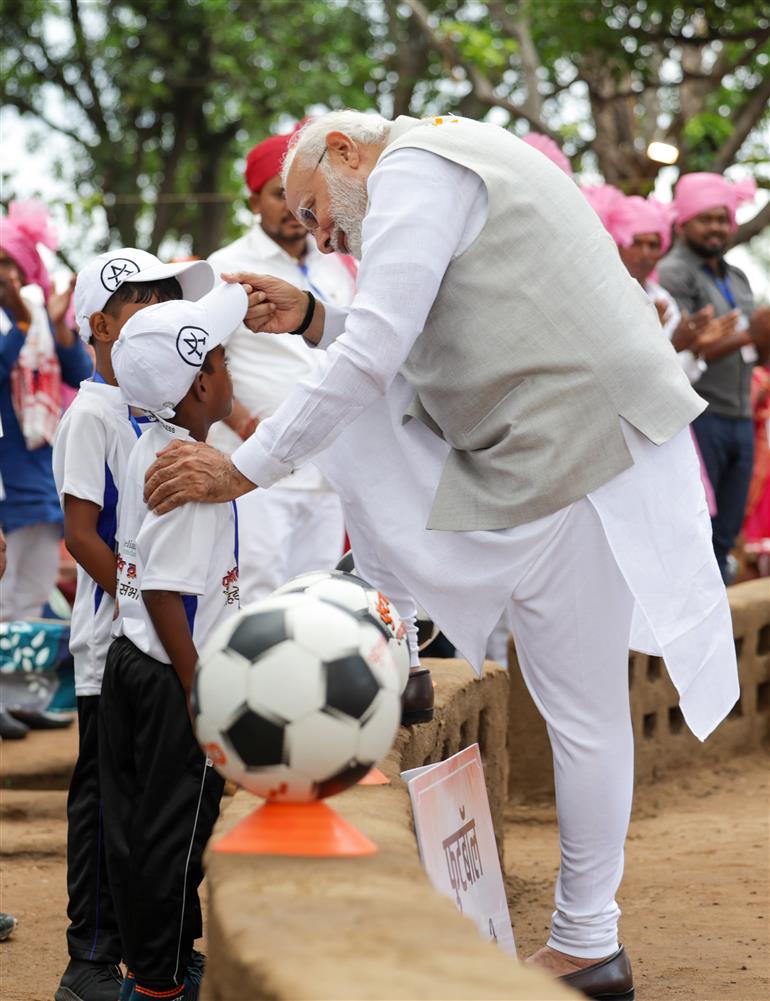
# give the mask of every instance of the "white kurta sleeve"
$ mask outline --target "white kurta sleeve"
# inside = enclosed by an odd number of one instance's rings
[[[336,306],[330,303],[324,303],[324,307],[325,313],[323,334],[321,339],[317,345],[311,345],[322,349],[327,349],[344,331],[349,312],[349,308]]]
[[[232,459],[239,471],[258,486],[268,487],[323,449],[376,398],[385,393],[422,330],[450,261],[467,243],[470,215],[476,216],[479,197],[487,197],[481,179],[469,170],[424,150],[402,149],[385,156],[372,171],[368,183],[369,206],[362,230],[363,250],[356,295],[349,310],[343,331],[326,352],[324,367],[300,383],[271,418],[261,423],[254,435],[234,452]],[[329,311],[329,339],[340,319],[336,311]]]

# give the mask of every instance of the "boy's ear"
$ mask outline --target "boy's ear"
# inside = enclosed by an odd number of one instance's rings
[[[199,402],[205,401],[208,389],[207,384],[207,375],[202,369],[195,377],[191,387],[195,400]]]
[[[89,323],[92,336],[95,340],[102,341],[109,340],[111,336],[108,317],[104,312],[99,311],[92,314],[89,318]]]
[[[98,311],[90,316],[89,321],[93,342],[113,343],[117,339],[120,333],[120,328],[116,320],[110,315],[102,311]]]

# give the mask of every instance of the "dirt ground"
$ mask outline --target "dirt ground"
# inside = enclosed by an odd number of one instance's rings
[[[66,863],[66,804],[69,776],[77,754],[77,728],[75,724],[66,731],[32,732],[21,742],[0,741],[0,911],[12,913],[20,924],[10,939],[0,943],[0,1001],[50,1001],[68,960],[65,936],[67,924]],[[202,897],[205,912],[205,885]]]
[[[639,1001],[761,1001],[768,999],[770,882],[769,795],[768,755],[759,752],[701,772],[675,775],[637,791],[620,903],[624,911],[622,933],[633,962]],[[72,731],[30,735],[24,742],[0,744],[0,769],[3,775],[0,802],[0,909],[15,914],[20,924],[12,938],[0,945],[0,997],[5,1001],[46,1001],[51,998],[66,961],[65,814],[67,769],[75,754],[76,735]],[[557,862],[556,828],[552,809],[544,803],[509,809],[506,839],[506,861],[515,935],[520,954],[525,955],[543,943],[552,904],[552,890]]]
[[[637,1001],[766,1001],[770,996],[770,807],[769,755],[760,751],[715,767],[673,774],[652,785],[638,786],[627,847],[625,875],[618,901],[622,910],[621,935],[633,964]],[[558,864],[557,828],[551,805],[508,808],[504,855],[514,931],[520,956],[525,956],[544,943],[553,902],[553,886]]]

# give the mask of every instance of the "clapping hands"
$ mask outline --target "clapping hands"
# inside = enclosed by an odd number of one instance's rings
[[[66,288],[61,292],[52,292],[46,304],[47,311],[51,321],[55,326],[63,322],[70,304],[74,290],[76,281],[76,276],[72,275]]]

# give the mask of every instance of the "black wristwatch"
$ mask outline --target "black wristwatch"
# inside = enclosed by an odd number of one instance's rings
[[[312,322],[315,310],[316,300],[311,291],[305,290],[308,297],[308,305],[303,319],[300,325],[295,329],[289,332],[292,335],[304,335]]]

